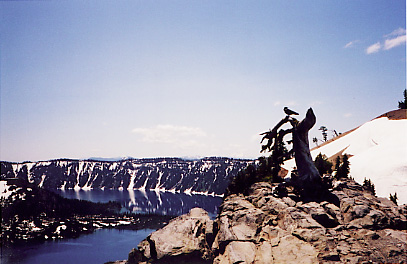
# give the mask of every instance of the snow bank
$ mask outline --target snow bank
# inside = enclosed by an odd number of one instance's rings
[[[354,178],[358,183],[363,183],[364,178],[370,179],[375,185],[377,195],[383,197],[389,197],[389,194],[397,193],[399,204],[407,203],[407,163],[407,119],[395,120],[390,120],[386,117],[382,117],[366,123],[350,133],[343,136],[310,152],[314,159],[320,153],[324,154],[329,157],[341,152],[350,156],[350,176]],[[290,171],[295,165],[294,160],[289,160],[282,166]]]

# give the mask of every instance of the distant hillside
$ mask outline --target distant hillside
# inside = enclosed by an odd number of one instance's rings
[[[320,153],[324,154],[334,160],[335,156],[347,154],[350,158],[350,176],[354,178],[357,182],[362,183],[364,178],[371,179],[375,185],[377,196],[388,197],[396,192],[399,199],[399,204],[407,203],[407,162],[407,110],[401,109],[386,113],[358,127],[330,140],[311,150],[311,154],[314,158]],[[290,171],[295,164],[293,160],[289,160],[283,166]]]
[[[230,178],[235,176],[239,171],[253,161],[218,157],[212,157],[195,160],[188,160],[177,158],[131,159],[115,161],[77,160],[60,159],[48,161],[19,163],[1,162],[1,170],[0,179],[13,178],[23,179],[40,187],[48,189],[129,189],[151,190],[192,193],[198,193],[220,195],[224,193]]]
[[[397,109],[399,110],[394,110],[386,113],[376,118],[386,117],[391,120],[400,120],[407,119],[407,109]]]

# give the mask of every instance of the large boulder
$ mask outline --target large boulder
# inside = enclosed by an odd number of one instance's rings
[[[151,234],[144,240],[140,243],[137,250],[133,250],[130,254],[129,263],[136,263],[139,261],[145,261],[161,263],[181,263],[195,258],[196,263],[206,263],[213,258],[209,244],[212,244],[213,238],[213,222],[209,217],[206,211],[200,208],[192,208],[189,213],[178,217],[169,222],[169,224]]]

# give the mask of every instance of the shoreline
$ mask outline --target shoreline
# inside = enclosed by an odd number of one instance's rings
[[[157,230],[167,224],[170,220],[177,216],[144,214],[137,215],[128,215],[106,216],[97,215],[81,216],[77,216],[66,218],[51,218],[42,216],[28,220],[19,220],[1,224],[1,247],[36,242],[41,242],[56,240],[60,240],[68,238],[76,238],[84,234],[90,234],[99,229],[111,228],[118,229],[134,230],[149,229]]]

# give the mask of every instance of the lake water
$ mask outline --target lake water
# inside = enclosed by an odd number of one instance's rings
[[[30,244],[22,246],[14,246],[11,248],[2,247],[1,260],[1,264],[16,263],[27,264],[52,263],[65,264],[95,263],[102,264],[109,261],[121,260],[126,259],[131,249],[137,247],[138,243],[148,236],[154,230],[150,229],[136,231],[132,230],[102,229],[88,235],[83,235],[76,239],[65,239],[57,241],[49,241],[42,243]],[[58,193],[67,198],[87,200],[97,202],[118,201],[123,207],[122,211],[137,213],[154,213],[164,215],[180,215],[186,213],[191,209],[195,207],[200,207],[206,210],[213,219],[216,215],[222,198],[202,195],[190,195],[179,193],[147,191],[129,190],[117,191],[119,190],[59,190]]]
[[[149,229],[133,231],[131,230],[105,229],[100,229],[89,235],[83,235],[75,239],[65,239],[57,241],[47,241],[47,242],[21,246],[15,246],[12,248],[2,248],[1,263],[8,264],[46,264],[50,263],[67,264],[102,264],[111,261],[127,259],[129,251],[134,248],[146,237],[154,230]]]
[[[191,209],[195,207],[200,207],[206,210],[213,219],[217,214],[218,208],[222,200],[220,197],[207,196],[203,195],[189,195],[182,193],[160,192],[150,191],[128,190],[118,191],[120,190],[81,190],[77,191],[73,190],[59,190],[56,192],[66,198],[75,199],[80,199],[95,202],[99,202],[118,201],[122,206],[124,211],[135,213],[154,213],[164,215],[179,215],[187,213]]]

